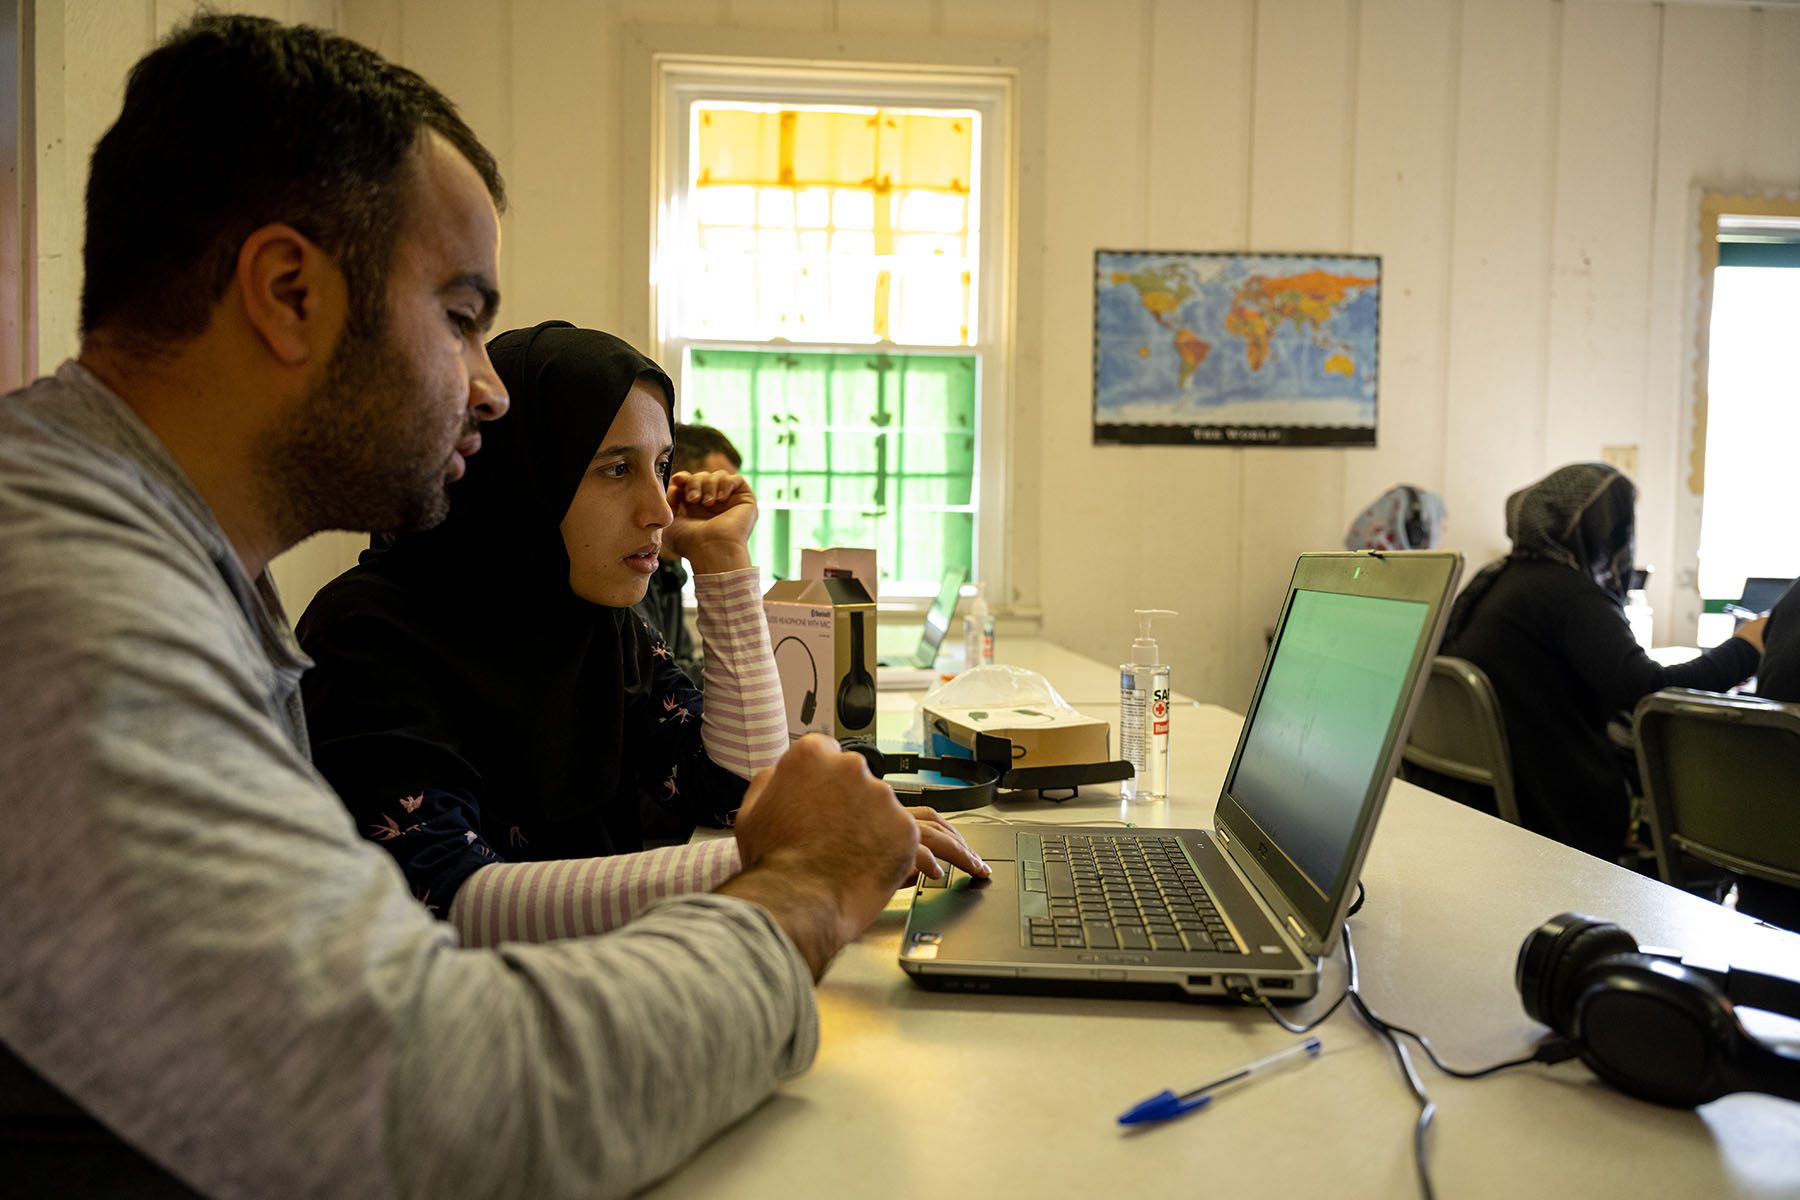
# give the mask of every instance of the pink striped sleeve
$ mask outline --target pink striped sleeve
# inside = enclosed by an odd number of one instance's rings
[[[719,765],[744,778],[773,763],[788,747],[785,708],[762,609],[760,570],[754,568],[694,576],[698,629],[702,643],[705,704],[702,719],[702,739],[707,755]]]
[[[740,870],[736,840],[726,837],[633,854],[594,859],[491,864],[473,873],[460,888],[450,906],[449,920],[466,946],[489,946],[505,941],[546,941],[560,937],[599,934],[629,922],[658,900],[673,895],[710,891]]]

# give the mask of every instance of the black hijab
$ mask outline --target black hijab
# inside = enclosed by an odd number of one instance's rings
[[[498,335],[488,347],[511,400],[509,413],[482,428],[482,445],[451,490],[450,516],[430,531],[378,536],[357,566],[322,589],[298,624],[302,645],[318,664],[305,677],[304,693],[315,762],[348,801],[354,793],[412,788],[419,779],[480,795],[484,825],[519,822],[556,828],[604,853],[638,848],[638,805],[622,746],[625,710],[652,680],[651,641],[631,610],[594,605],[573,594],[560,524],[595,452],[638,378],[660,385],[673,429],[673,385],[656,364],[611,334],[551,322]]]
[[[1480,602],[1510,563],[1517,561],[1550,561],[1580,572],[1603,590],[1616,604],[1624,605],[1632,571],[1636,489],[1629,479],[1608,464],[1580,463],[1561,467],[1543,479],[1508,496],[1505,506],[1507,533],[1513,544],[1511,554],[1479,571],[1457,599],[1447,623],[1444,642],[1449,644],[1466,628]]]

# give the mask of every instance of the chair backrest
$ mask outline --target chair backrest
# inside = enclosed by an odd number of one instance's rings
[[[1487,787],[1493,794],[1498,814],[1511,823],[1520,824],[1511,760],[1503,722],[1493,688],[1485,673],[1467,659],[1441,655],[1435,659],[1403,751],[1403,759],[1434,772]]]
[[[1800,705],[1670,688],[1647,697],[1637,705],[1633,720],[1641,776],[1661,877],[1673,885],[1685,882],[1679,856],[1684,852],[1711,863],[1779,883],[1800,886]]]

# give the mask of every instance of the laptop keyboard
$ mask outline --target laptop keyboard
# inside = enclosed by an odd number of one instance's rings
[[[1239,948],[1175,836],[1044,835],[1019,834],[1019,865],[1024,892],[1045,894],[1047,915],[1026,915],[1021,928],[1022,945],[1039,948],[1238,952]]]

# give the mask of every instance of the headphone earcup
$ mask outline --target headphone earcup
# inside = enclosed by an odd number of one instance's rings
[[[837,716],[843,728],[852,730],[863,729],[871,725],[875,717],[876,705],[875,690],[866,673],[859,671],[846,676],[840,684],[837,697]]]
[[[1575,913],[1562,913],[1543,924],[1527,938],[1520,951],[1515,976],[1524,1009],[1530,1017],[1562,1035],[1572,1036],[1574,1002],[1584,970],[1609,955],[1637,953],[1637,941],[1618,925]]]
[[[1571,1035],[1580,1048],[1580,1059],[1603,1081],[1622,1092],[1659,1104],[1689,1109],[1733,1090],[1721,1067],[1737,1057],[1746,1036],[1721,988],[1697,971],[1637,954],[1614,955],[1582,974],[1570,1002]]]

